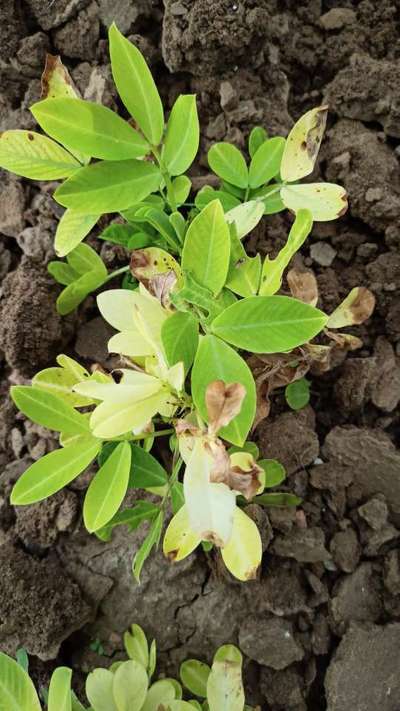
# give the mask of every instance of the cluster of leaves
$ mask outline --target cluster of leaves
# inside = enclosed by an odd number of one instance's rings
[[[168,502],[175,514],[166,531],[163,551],[170,560],[179,561],[200,545],[217,545],[230,572],[243,581],[255,576],[262,557],[261,539],[256,525],[244,510],[249,501],[268,506],[296,504],[299,500],[287,493],[263,493],[283,481],[285,473],[278,462],[259,460],[258,448],[246,439],[264,414],[269,390],[286,384],[287,403],[298,409],[308,401],[308,383],[303,379],[312,362],[322,362],[330,346],[310,342],[318,335],[352,347],[354,336],[332,335],[332,330],[363,321],[371,312],[374,300],[367,290],[355,289],[330,317],[316,307],[318,298],[299,275],[287,279],[292,295],[280,294],[284,271],[311,231],[314,220],[334,220],[348,207],[344,189],[328,183],[296,184],[312,172],[325,128],[327,107],[311,109],[297,122],[286,140],[281,137],[269,138],[262,128],[253,129],[249,139],[249,166],[240,150],[228,143],[218,143],[209,150],[208,162],[220,181],[218,190],[206,185],[187,203],[193,185],[185,172],[190,168],[199,147],[199,125],[194,95],[178,96],[166,124],[160,96],[143,56],[113,25],[110,30],[111,66],[119,97],[132,118],[126,121],[108,108],[80,99],[60,61],[49,58],[45,78],[45,98],[31,108],[33,115],[49,137],[29,131],[7,131],[0,136],[0,165],[30,179],[66,179],[53,196],[66,209],[55,235],[56,254],[67,259],[49,264],[50,272],[66,287],[57,301],[60,313],[72,311],[88,293],[112,278],[96,252],[81,242],[103,213],[118,213],[124,222],[113,222],[100,237],[132,250],[129,282],[98,295],[99,312],[117,331],[107,344],[110,352],[120,355],[121,368],[109,374],[98,369],[91,373],[65,355],[59,356],[58,367],[39,372],[31,386],[14,387],[11,394],[17,407],[36,423],[59,432],[61,448],[33,464],[14,485],[11,501],[18,506],[42,500],[69,484],[97,458],[100,466],[86,493],[83,511],[85,527],[107,541],[116,525],[127,525],[131,531],[144,521],[150,522],[148,534],[134,558],[133,571],[138,580],[145,558],[160,541]],[[266,215],[288,208],[295,216],[286,244],[274,258],[249,257],[242,241]],[[169,475],[150,452],[156,437],[169,434],[172,465]],[[129,487],[140,488],[161,498],[159,504],[144,498],[129,509],[119,510]]]
[[[172,678],[162,678],[152,681],[156,666],[156,641],[149,645],[142,628],[134,623],[124,636],[124,646],[129,659],[113,663],[109,669],[97,668],[88,675],[86,681],[86,696],[91,708],[81,704],[71,687],[72,669],[60,666],[53,672],[48,689],[41,688],[40,694],[48,711],[189,711],[195,709],[199,711],[253,711],[245,702],[242,678],[242,655],[234,645],[221,646],[216,652],[211,668],[205,663],[195,660],[188,660],[182,663],[180,670],[180,681]],[[16,660],[0,652],[0,709],[20,711],[42,711],[42,706],[34,685],[29,676],[29,664],[26,652],[19,650]],[[187,701],[183,700],[183,694],[195,696]]]

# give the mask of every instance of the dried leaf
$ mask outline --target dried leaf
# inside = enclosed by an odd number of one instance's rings
[[[375,306],[375,297],[371,291],[364,287],[355,287],[329,317],[327,324],[327,328],[341,328],[346,326],[357,325],[361,324],[371,316]]]
[[[149,293],[158,299],[164,308],[170,308],[171,304],[171,294],[177,282],[177,277],[174,271],[168,271],[163,274],[159,274],[154,276],[149,279],[147,288],[148,288]]]
[[[232,489],[242,494],[247,500],[251,500],[257,493],[260,493],[260,486],[262,488],[263,470],[256,462],[251,454],[242,452],[231,455],[231,465],[225,483]]]
[[[46,54],[46,59],[45,68],[41,78],[41,99],[52,98],[79,98],[80,94],[75,87],[67,69],[64,66],[59,56],[55,56],[50,54]]]
[[[318,286],[316,278],[312,270],[300,271],[294,268],[287,273],[287,280],[292,296],[303,302],[316,307],[318,300]]]
[[[240,412],[243,400],[246,395],[246,388],[240,383],[225,384],[222,380],[212,381],[207,387],[205,398],[207,411],[209,420],[209,429],[210,433],[217,433],[222,427],[226,427]]]
[[[181,270],[179,265],[174,258],[163,249],[155,247],[149,247],[142,249],[134,250],[131,255],[130,270],[133,276],[149,290],[149,284],[154,277],[161,275],[169,274],[170,272],[174,273],[178,282],[181,278]]]

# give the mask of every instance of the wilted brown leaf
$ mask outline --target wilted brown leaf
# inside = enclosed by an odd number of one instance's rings
[[[316,278],[312,270],[300,271],[294,268],[287,273],[287,280],[292,296],[305,303],[316,307],[318,300],[318,286]]]
[[[246,388],[240,383],[225,384],[222,380],[212,381],[208,386],[207,385],[205,399],[208,416],[209,428],[210,433],[216,433],[223,427],[228,425],[240,411],[243,400],[246,394]]]
[[[207,448],[211,455],[213,460],[213,466],[210,477],[211,483],[224,483],[231,489],[240,493],[248,500],[252,499],[256,495],[260,488],[262,481],[263,470],[257,464],[252,455],[246,452],[239,452],[229,456],[229,455],[220,439],[207,442]]]
[[[55,56],[50,54],[46,54],[46,59],[45,68],[41,78],[41,98],[79,98],[80,94],[75,87],[67,69],[64,66],[59,56]]]
[[[330,316],[327,325],[328,328],[340,328],[353,325],[358,325],[362,323],[371,316],[375,306],[375,296],[371,291],[364,287],[355,287],[335,310]]]
[[[148,288],[149,293],[156,297],[164,308],[169,308],[171,305],[171,293],[176,285],[177,279],[176,274],[172,271],[168,271],[163,274],[159,274],[154,276],[149,279],[147,288]]]

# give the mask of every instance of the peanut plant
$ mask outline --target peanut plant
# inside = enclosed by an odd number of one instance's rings
[[[366,288],[356,287],[330,316],[317,308],[318,294],[313,274],[289,270],[286,291],[282,294],[285,269],[311,232],[313,222],[338,219],[347,209],[346,191],[335,183],[298,183],[312,173],[325,128],[327,106],[311,109],[297,122],[287,137],[270,136],[258,126],[249,134],[248,161],[237,147],[224,142],[213,145],[208,154],[209,166],[219,179],[219,187],[206,186],[194,195],[189,171],[199,148],[199,126],[195,95],[179,95],[166,122],[161,99],[143,55],[112,25],[109,35],[112,72],[121,101],[130,117],[126,120],[107,108],[80,98],[59,58],[48,57],[43,80],[44,98],[30,108],[45,134],[19,130],[7,131],[0,136],[0,166],[31,180],[66,180],[54,191],[54,199],[66,208],[54,236],[58,260],[49,263],[49,271],[64,288],[56,304],[61,315],[72,311],[91,292],[123,274],[122,287],[103,290],[96,298],[101,315],[116,331],[107,344],[109,352],[119,356],[119,367],[108,373],[98,367],[90,371],[63,353],[55,366],[37,373],[30,386],[15,386],[10,391],[15,404],[32,421],[59,433],[61,447],[33,463],[15,484],[10,501],[19,506],[41,501],[69,484],[96,460],[99,467],[87,490],[82,511],[86,529],[107,541],[115,526],[124,525],[131,531],[147,521],[149,531],[134,557],[133,572],[138,580],[145,560],[160,541],[170,506],[173,514],[163,538],[163,551],[170,561],[179,562],[199,546],[219,548],[226,567],[239,581],[256,577],[262,556],[261,538],[255,521],[245,512],[249,502],[265,506],[296,505],[300,500],[288,493],[265,491],[282,483],[286,473],[278,461],[261,459],[251,434],[256,424],[268,414],[268,397],[274,388],[286,386],[287,402],[296,409],[308,402],[309,388],[304,376],[311,369],[327,370],[334,349],[354,350],[362,344],[356,336],[336,330],[363,322],[373,311],[374,298]],[[248,256],[243,241],[265,216],[288,209],[295,216],[285,245],[274,257]],[[96,251],[82,241],[106,212],[118,216],[99,236],[130,251],[130,263],[110,275]],[[171,465],[168,473],[151,452],[159,437],[168,437]],[[128,488],[142,489],[146,494],[131,507],[122,507]]]
[[[200,711],[258,711],[246,705],[242,680],[242,654],[234,645],[224,645],[217,650],[211,667],[197,660],[187,660],[180,666],[180,681],[172,678],[162,678],[152,681],[156,666],[156,643],[149,644],[143,631],[139,625],[134,624],[124,635],[124,647],[129,660],[114,662],[109,669],[98,668],[88,674],[85,689],[90,708],[81,704],[71,687],[72,671],[69,667],[59,667],[53,672],[48,689],[41,688],[40,695],[46,706],[42,706],[39,696],[29,675],[29,662],[25,650],[18,650],[17,661],[0,651],[0,709],[27,711],[40,711],[45,708],[49,711],[192,711],[196,708]],[[183,695],[195,697],[183,700]]]

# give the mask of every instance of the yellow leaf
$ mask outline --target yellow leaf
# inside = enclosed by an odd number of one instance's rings
[[[346,212],[348,207],[346,190],[338,185],[330,183],[308,183],[310,184],[292,185],[288,185],[281,188],[280,194],[285,207],[296,213],[302,209],[306,209],[310,211],[314,221],[328,221],[336,219],[341,216]]]
[[[164,555],[171,561],[178,562],[188,556],[200,544],[201,540],[200,536],[192,531],[190,527],[188,512],[185,504],[179,510],[172,519],[168,526],[164,536],[163,549]]]
[[[115,353],[133,358],[148,356],[153,354],[153,348],[136,329],[122,331],[111,337],[108,342],[108,351],[111,353]]]
[[[163,389],[158,392],[142,400],[132,400],[132,398],[118,402],[108,400],[99,405],[94,411],[91,416],[90,423],[94,436],[107,439],[124,434],[131,430],[145,427],[145,426],[168,400],[169,394]]]
[[[261,562],[262,552],[261,536],[255,523],[242,509],[236,507],[234,514],[234,518],[232,534],[228,543],[224,547],[221,552],[225,564],[234,577],[240,580],[244,581],[252,579],[256,577],[258,568]]]
[[[357,325],[362,323],[371,316],[375,306],[375,298],[372,292],[364,287],[354,287],[344,300],[335,310],[330,316],[326,326],[329,328],[340,328],[353,325]]]
[[[282,180],[292,182],[300,179],[310,174],[313,170],[324,132],[326,123],[328,106],[322,106],[313,109],[304,114],[296,123],[290,132],[285,145],[280,169]]]
[[[118,331],[133,330],[135,329],[133,314],[134,305],[136,302],[132,292],[124,289],[111,289],[99,294],[97,298],[97,302],[100,313],[105,320]]]
[[[191,529],[199,535],[201,539],[210,541],[220,546],[225,545],[229,540],[232,533],[233,518],[236,502],[236,494],[226,485],[222,483],[210,483],[210,476],[213,465],[213,460],[209,452],[206,448],[206,440],[202,437],[197,437],[187,465],[184,477],[184,493]]]
[[[87,381],[79,383],[74,386],[74,391],[84,396],[115,403],[122,403],[126,401],[132,402],[144,399],[153,395],[160,390],[161,386],[159,380],[145,373],[134,371],[120,370],[123,374],[122,380],[118,383],[113,382],[101,383],[94,381]]]

